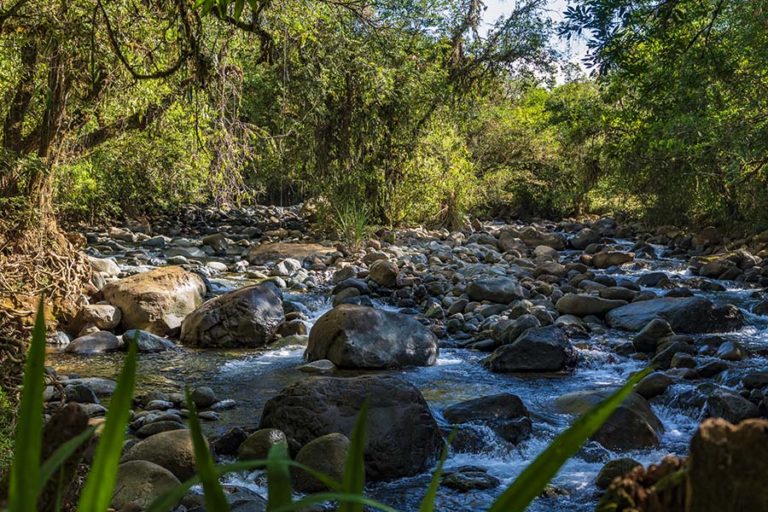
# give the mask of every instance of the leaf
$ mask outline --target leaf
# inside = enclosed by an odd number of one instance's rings
[[[41,296],[39,303],[24,372],[22,397],[19,409],[19,415],[15,435],[15,448],[10,480],[9,509],[15,512],[34,512],[37,508],[37,501],[40,490],[40,466],[43,426],[43,407],[45,346],[46,342],[45,333],[44,300]]]
[[[216,0],[202,0],[202,4],[201,15],[204,16],[208,15],[214,6],[216,2]]]
[[[365,484],[365,470],[364,453],[367,440],[367,419],[369,407],[369,401],[367,398],[361,407],[350,437],[350,445],[349,450],[345,464],[342,485],[343,492],[351,494],[363,495]],[[363,504],[354,502],[343,502],[339,508],[339,512],[363,512]]]
[[[116,480],[118,466],[122,451],[126,428],[129,419],[136,376],[137,354],[138,343],[135,338],[130,344],[123,368],[120,374],[115,392],[112,397],[103,430],[98,442],[93,463],[79,501],[78,512],[102,512],[109,508]]]
[[[439,487],[445,461],[447,458],[450,446],[458,430],[454,428],[445,443],[437,466],[420,506],[419,512],[433,512],[434,510],[435,501]]]
[[[244,8],[244,1],[246,0],[236,0],[235,4],[234,13],[234,19],[239,20],[241,16],[242,12]]]
[[[78,435],[70,439],[58,447],[50,457],[45,461],[40,470],[40,479],[39,488],[42,489],[58,468],[71,457],[74,452],[85,442],[90,439],[94,432],[95,427],[89,427]]]
[[[573,425],[554,439],[552,443],[534,460],[502,494],[494,503],[488,512],[523,512],[542,491],[566,461],[579,450],[583,443],[597,431],[632,391],[634,385],[651,372],[653,368],[648,368],[632,376],[624,385],[604,401],[594,407],[573,423]]]
[[[289,506],[292,502],[292,488],[287,461],[289,461],[287,451],[285,446],[281,444],[274,444],[269,452],[267,462],[268,494],[267,512],[271,512],[285,506]]]
[[[184,482],[179,486],[163,494],[155,499],[148,508],[146,512],[166,512],[174,508],[187,492],[192,487],[200,482],[200,478],[197,475]],[[216,471],[219,479],[229,473],[254,470],[266,468],[269,462],[268,459],[255,459],[216,466]],[[286,460],[285,463],[290,466],[305,471],[321,482],[329,488],[336,492],[341,492],[341,484],[321,473],[313,469],[294,461]]]
[[[191,434],[195,456],[195,462],[198,474],[203,486],[206,510],[228,512],[230,509],[226,497],[219,481],[212,457],[205,440],[202,434],[196,406],[193,401],[188,387],[186,390],[186,400],[190,411],[189,420]]]

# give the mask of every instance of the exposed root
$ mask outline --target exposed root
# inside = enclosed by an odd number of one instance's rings
[[[23,369],[24,357],[39,298],[45,296],[47,324],[53,328],[56,319],[68,320],[74,314],[85,285],[90,281],[90,267],[85,257],[59,229],[55,221],[21,222],[18,217],[6,220],[10,216],[3,216],[0,222],[0,385],[12,401],[16,399]]]

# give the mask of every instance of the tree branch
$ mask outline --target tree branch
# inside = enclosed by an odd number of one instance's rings
[[[166,69],[147,74],[136,71],[131,65],[121,49],[115,33],[112,27],[107,13],[101,1],[97,0],[97,4],[101,12],[104,17],[108,36],[110,43],[118,58],[134,79],[143,80],[164,78],[173,74],[179,69],[189,56],[189,52],[181,51],[178,60],[170,67]]]
[[[182,82],[176,91],[167,95],[158,102],[150,105],[142,112],[137,112],[128,116],[116,120],[109,124],[99,128],[82,137],[77,144],[80,148],[87,150],[92,149],[109,140],[123,133],[130,131],[144,131],[155,121],[164,115],[165,112],[173,105],[179,92],[183,90],[184,86],[190,84],[192,80],[188,79]]]

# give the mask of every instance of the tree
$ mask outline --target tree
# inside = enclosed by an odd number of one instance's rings
[[[643,1],[635,0],[578,0],[568,9],[562,31],[566,34],[582,33],[589,38],[590,61],[597,65],[605,100],[612,108],[606,119],[605,158],[610,162],[603,171],[621,178],[624,187],[644,204],[654,220],[663,222],[712,223],[731,226],[768,227],[768,217],[763,206],[768,198],[768,97],[765,93],[768,81],[765,71],[768,67],[768,5],[767,1],[709,0]]]

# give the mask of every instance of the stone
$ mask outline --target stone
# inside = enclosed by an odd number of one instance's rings
[[[196,407],[203,409],[209,407],[218,401],[215,393],[210,387],[204,386],[194,388],[191,394],[191,398]]]
[[[524,314],[513,321],[502,325],[500,321],[499,329],[494,329],[494,338],[502,344],[507,344],[512,343],[524,332],[529,329],[541,327],[541,321],[533,315],[529,314]]]
[[[239,427],[234,427],[214,439],[211,444],[214,453],[218,455],[237,455],[239,448],[248,436],[247,432],[243,429]]]
[[[294,451],[320,436],[331,433],[350,435],[358,414],[364,402],[369,400],[368,432],[365,452],[366,476],[371,480],[388,480],[419,474],[432,466],[442,448],[442,436],[426,402],[420,392],[411,384],[393,376],[364,376],[351,378],[317,377],[301,381],[287,387],[266,403],[259,428],[275,428],[284,431]]]
[[[519,237],[524,243],[530,247],[542,246],[546,246],[556,250],[560,251],[565,249],[565,240],[563,236],[557,233],[542,232],[531,226],[525,228],[519,233]]]
[[[663,425],[644,398],[633,391],[592,437],[608,450],[623,451],[658,447],[660,441],[660,436],[664,431]],[[583,414],[610,396],[611,390],[593,391],[568,393],[556,399],[555,406],[559,411],[572,414]]]
[[[760,389],[768,386],[768,371],[749,372],[742,380],[743,385],[747,389]]]
[[[502,483],[499,479],[491,475],[483,468],[475,466],[463,466],[444,472],[441,481],[441,485],[460,492],[465,493],[474,490],[486,490],[498,487]]]
[[[216,233],[203,237],[201,240],[202,243],[210,247],[214,250],[216,254],[221,255],[225,255],[228,247],[228,243],[226,237],[220,233]]]
[[[339,482],[343,480],[345,462],[349,451],[350,441],[345,435],[338,433],[331,433],[319,437],[309,442],[300,449],[296,456],[296,461],[329,477]],[[326,486],[308,473],[297,468],[292,474],[295,485],[298,491],[310,493],[327,490]]]
[[[66,401],[70,402],[85,403],[91,403],[98,404],[99,401],[94,391],[85,385],[81,384],[69,384],[64,389],[64,394]]]
[[[502,373],[527,372],[556,372],[572,368],[576,361],[576,355],[563,329],[558,326],[552,325],[533,329],[528,329],[513,342],[497,348],[493,353],[484,363],[491,371]]]
[[[136,436],[140,438],[145,438],[164,432],[176,430],[187,429],[184,424],[177,421],[165,420],[167,421],[155,421],[144,425],[136,431]]]
[[[429,329],[410,316],[395,312],[348,304],[344,304],[334,308],[323,315],[316,321],[311,330],[306,353],[307,360],[311,362],[326,358],[341,368],[363,368],[367,369],[392,368],[411,366],[429,366],[435,363],[438,353],[438,346],[436,337]]]
[[[98,258],[90,256],[87,256],[89,262],[94,272],[99,272],[111,277],[115,277],[119,275],[121,271],[120,268],[113,258]]]
[[[507,277],[495,277],[491,278],[486,278],[476,279],[470,282],[467,287],[467,293],[470,299],[474,301],[480,301],[487,300],[491,302],[504,303],[510,303],[517,299],[524,298],[524,292],[517,280]]]
[[[311,243],[307,244],[303,243],[288,243],[280,242],[278,243],[265,243],[251,247],[248,251],[247,258],[249,262],[254,265],[262,265],[270,261],[283,260],[281,259],[292,258],[301,261],[308,258],[323,257],[335,252],[335,248]]]
[[[715,355],[721,359],[728,361],[739,361],[745,359],[747,356],[746,350],[741,344],[734,340],[727,340],[720,345]]]
[[[636,335],[632,341],[633,346],[637,351],[651,353],[655,352],[661,339],[671,336],[675,334],[670,325],[666,320],[659,318],[654,318],[645,325],[640,332]]]
[[[634,260],[634,253],[631,253],[619,251],[601,251],[601,252],[594,254],[591,261],[593,266],[600,269],[604,269],[609,267],[622,265],[630,262]]]
[[[650,272],[640,276],[636,282],[639,286],[646,287],[659,288],[663,288],[667,287],[671,285],[671,281],[669,277],[666,273],[662,272]]]
[[[110,331],[116,328],[119,324],[122,317],[120,310],[112,305],[106,304],[85,305],[78,313],[73,323],[71,330],[76,333],[81,331],[85,326],[95,326],[97,330]]]
[[[138,460],[149,461],[166,469],[181,481],[185,481],[196,474],[194,451],[191,436],[188,430],[180,429],[158,433],[135,444],[128,449],[121,459],[121,463]]]
[[[282,295],[279,289],[268,281],[229,292],[207,301],[186,317],[182,324],[180,340],[184,345],[205,348],[231,348],[242,347],[255,348],[264,346],[274,339],[278,326],[285,320],[282,303]]]
[[[605,299],[616,300],[620,300],[630,302],[637,296],[638,292],[631,289],[619,286],[610,286],[600,289],[598,292],[599,296]]]
[[[675,333],[686,333],[725,332],[740,329],[744,323],[744,318],[740,311],[734,305],[717,306],[709,300],[701,297],[675,298],[664,297],[636,302],[611,310],[606,316],[606,320],[611,327],[632,331],[638,331],[655,318],[661,318],[667,320]]]
[[[733,425],[721,419],[708,419],[703,422],[692,439],[688,467],[689,510],[697,512],[748,511],[768,510],[768,487],[765,482],[768,468],[768,420],[747,420],[738,425]]]
[[[288,450],[288,441],[285,434],[281,430],[269,428],[258,430],[247,437],[238,448],[237,453],[238,459],[242,460],[263,459],[267,458],[270,450],[274,445],[283,444]]]
[[[562,314],[569,314],[582,317],[589,315],[603,315],[609,311],[616,308],[627,304],[626,300],[611,300],[591,295],[567,293],[556,302],[557,311]]]
[[[645,377],[634,387],[634,391],[643,397],[649,400],[664,393],[669,386],[674,382],[672,378],[661,372],[653,372]]]
[[[575,249],[580,250],[585,250],[590,244],[599,243],[601,238],[600,234],[590,228],[583,228],[571,238],[569,240],[570,245]]]
[[[717,389],[707,397],[704,412],[707,417],[722,418],[731,423],[738,423],[746,419],[759,417],[760,414],[757,406],[747,399],[735,393],[720,389]]]
[[[139,353],[153,353],[171,350],[176,350],[179,348],[171,340],[158,336],[146,331],[136,329],[132,329],[125,332],[122,337],[123,341],[123,347],[126,351],[133,342],[137,343]]]
[[[136,507],[140,510],[146,509],[157,498],[181,485],[180,480],[165,468],[151,462],[143,460],[136,460],[123,463],[118,466],[116,481],[111,503],[112,507],[117,510],[122,510],[131,505]]]
[[[642,464],[634,459],[625,457],[623,458],[611,460],[602,467],[596,478],[595,484],[598,488],[603,489],[607,488],[615,478],[623,476]]]
[[[328,374],[333,373],[336,369],[336,365],[332,361],[325,359],[320,359],[315,361],[299,366],[298,370],[305,373],[316,374]]]
[[[86,355],[115,351],[121,348],[120,340],[113,334],[107,331],[97,331],[96,333],[90,334],[76,338],[66,347],[65,352]]]
[[[122,314],[121,326],[126,329],[140,329],[161,336],[180,326],[184,318],[202,303],[207,288],[201,277],[178,267],[170,266],[161,268],[138,274],[107,284],[102,291],[107,301],[121,310]]]
[[[449,406],[442,412],[445,419],[453,424],[472,423],[486,425],[507,441],[515,444],[521,441],[531,433],[532,426],[528,410],[518,396],[507,393],[493,395],[474,399]]]
[[[371,264],[369,271],[369,278],[381,286],[389,288],[395,287],[399,270],[397,264],[389,260],[378,260]]]

